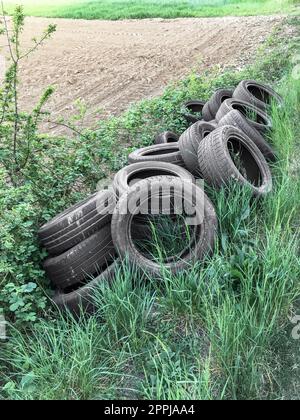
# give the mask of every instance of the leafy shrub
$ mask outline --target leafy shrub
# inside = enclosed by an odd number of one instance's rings
[[[8,309],[12,313],[16,315],[16,319],[21,321],[34,320],[36,316],[36,308],[45,308],[45,299],[42,294],[41,290],[37,291],[37,284],[43,279],[44,275],[39,265],[41,259],[43,255],[39,249],[36,236],[36,211],[35,198],[31,191],[30,186],[10,187],[8,190],[2,176],[0,179],[0,210],[1,214],[0,225],[0,250],[1,254],[0,259],[0,307]]]

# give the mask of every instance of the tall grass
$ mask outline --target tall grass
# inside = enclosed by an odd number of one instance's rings
[[[105,0],[55,0],[51,2],[47,0],[42,2],[31,0],[6,0],[7,9],[10,11],[13,4],[20,3],[26,5],[26,11],[29,15],[55,17],[90,19],[107,19],[112,20],[133,18],[138,19],[156,17],[168,18],[187,17],[205,17],[235,15],[239,16],[252,15],[282,13],[286,13],[292,10],[295,5],[300,2],[293,0],[258,0],[254,1],[244,0],[178,0],[174,1],[170,0]]]
[[[55,399],[72,400],[83,400],[93,398],[114,398],[116,394],[115,385],[118,381],[118,375],[124,368],[126,360],[120,348],[119,354],[116,350],[110,350],[107,345],[105,327],[101,326],[95,318],[76,322],[70,318],[66,320],[62,316],[52,323],[42,321],[28,336],[15,331],[13,341],[19,343],[12,354],[3,353],[0,358],[8,356],[10,374],[2,376],[1,380],[5,382],[4,392],[9,398],[30,400],[34,399],[51,400]]]

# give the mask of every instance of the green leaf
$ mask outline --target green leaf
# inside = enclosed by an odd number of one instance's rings
[[[31,283],[26,284],[23,288],[23,291],[26,293],[30,293],[34,291],[37,287],[37,285],[36,284],[31,282]]]
[[[23,377],[20,383],[20,386],[24,391],[31,392],[34,390],[34,385],[35,375],[32,371],[24,376]]]
[[[24,304],[23,300],[19,299],[19,300],[10,306],[9,308],[11,312],[16,312],[19,308],[24,306]]]

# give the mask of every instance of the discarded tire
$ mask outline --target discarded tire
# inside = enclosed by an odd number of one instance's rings
[[[128,160],[129,164],[135,163],[146,162],[165,162],[180,166],[185,166],[179,148],[178,143],[172,143],[170,144],[163,144],[155,145],[136,150],[136,151],[130,154]]]
[[[263,134],[272,128],[272,121],[270,117],[263,111],[249,103],[245,102],[235,99],[229,99],[224,101],[221,106],[216,116],[218,124],[222,118],[232,110],[236,110],[240,112],[246,119],[249,124],[258,131]]]
[[[227,89],[218,89],[212,96],[208,102],[204,105],[203,112],[203,119],[208,122],[214,120],[219,109],[223,102],[228,99],[231,99],[233,95],[233,90]]]
[[[179,137],[178,135],[174,133],[169,131],[164,131],[166,132],[161,133],[157,136],[155,140],[155,144],[161,144],[176,143],[179,141]]]
[[[193,124],[203,119],[203,114],[202,114],[205,103],[204,101],[194,100],[190,100],[192,101],[187,101],[183,106],[181,112],[182,115],[186,120],[189,124]]]
[[[119,197],[126,193],[131,186],[140,181],[155,176],[173,176],[178,177],[183,180],[181,181],[195,183],[195,178],[186,169],[164,162],[147,162],[143,163],[132,164],[124,168],[117,173],[114,179],[113,186],[116,195]],[[140,215],[135,218],[134,223],[135,227],[134,232],[134,238],[137,239],[149,238],[151,233],[151,229],[149,225],[151,221],[151,216],[147,215]]]
[[[228,185],[234,180],[242,185],[246,185],[251,188],[255,197],[269,193],[272,189],[272,177],[267,163],[264,157],[256,145],[240,130],[231,126],[225,126],[217,129],[203,140],[200,144],[198,156],[199,158],[199,164],[205,180],[210,185],[220,189],[224,185]]]
[[[95,311],[95,307],[94,296],[97,290],[103,282],[108,283],[113,281],[114,276],[116,268],[118,264],[118,259],[108,267],[104,267],[102,272],[95,278],[86,284],[81,286],[77,289],[70,291],[66,291],[58,290],[55,294],[53,298],[53,303],[57,306],[59,310],[64,311],[66,310],[77,317],[82,314],[91,314]]]
[[[273,102],[278,105],[283,105],[283,98],[278,94],[270,87],[264,84],[257,82],[253,80],[244,80],[239,83],[233,94],[234,98],[251,104],[256,107],[264,111],[266,111]]]
[[[87,199],[60,214],[41,228],[39,232],[40,241],[51,255],[59,255],[83,241],[99,230],[103,226],[110,222],[114,207],[114,199],[112,190],[105,190],[96,193]]]
[[[116,175],[113,182],[113,187],[115,192],[118,197],[121,197],[131,186],[140,181],[144,179],[152,177],[165,175],[166,176],[173,176],[181,178],[184,181],[191,182],[195,182],[194,177],[185,169],[174,165],[170,163],[162,162],[140,162],[138,163],[132,164],[120,170]]]
[[[111,236],[111,225],[109,223],[90,237],[66,252],[59,256],[47,259],[44,264],[44,268],[53,285],[62,290],[79,284],[87,280],[99,271],[109,261],[115,257],[115,252]]]
[[[201,177],[201,172],[199,167],[198,156],[198,150],[200,142],[209,134],[215,129],[215,126],[209,123],[201,121],[194,124],[185,131],[181,136],[179,142],[179,148],[186,167],[188,168],[191,173],[197,177]]]
[[[161,188],[165,188],[169,191],[173,191],[173,197],[170,192],[170,199],[181,194],[180,198],[183,199],[182,190],[182,180],[174,177],[155,177],[147,180],[141,181],[130,188],[121,198],[115,209],[112,221],[112,236],[114,244],[121,258],[129,258],[132,263],[154,276],[160,276],[162,271],[162,265],[158,262],[150,259],[139,251],[133,242],[131,234],[131,227],[134,215],[129,212],[122,211],[129,201],[149,199],[148,193],[151,191],[151,198],[159,196]],[[213,206],[207,197],[203,192],[204,198],[203,206],[195,207],[196,213],[200,220],[203,214],[203,220],[201,225],[197,226],[197,231],[194,240],[182,255],[174,256],[173,260],[169,259],[163,264],[163,268],[173,272],[178,272],[189,266],[193,262],[200,261],[213,250],[217,229],[217,221],[215,212]],[[195,200],[195,195],[199,189],[194,183],[191,189],[184,190],[184,200],[191,205]],[[146,195],[141,199],[141,192],[146,191]]]
[[[244,132],[244,134],[252,140],[260,150],[266,159],[268,161],[275,162],[276,158],[275,152],[271,146],[255,128],[251,126],[243,115],[239,111],[233,110],[227,114],[221,119],[219,123],[219,127],[226,126],[230,125],[239,129]]]

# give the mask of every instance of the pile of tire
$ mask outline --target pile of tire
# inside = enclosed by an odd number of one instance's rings
[[[98,192],[60,214],[42,227],[39,231],[40,244],[48,251],[48,257],[44,263],[44,268],[55,292],[53,301],[61,309],[66,309],[77,315],[83,311],[92,312],[94,308],[91,297],[100,284],[113,281],[117,270],[125,259],[154,278],[160,278],[164,267],[173,273],[183,270],[195,261],[201,261],[213,251],[217,235],[218,220],[212,203],[202,189],[202,205],[195,209],[196,216],[201,213],[201,224],[189,246],[185,251],[168,259],[163,264],[140,251],[134,242],[134,238],[144,238],[149,232],[147,221],[153,215],[132,214],[124,210],[130,202],[139,202],[144,191],[144,201],[157,196],[158,200],[162,200],[161,193],[163,187],[168,186],[169,202],[177,195],[183,200],[193,204],[200,189],[195,180],[204,179],[205,183],[217,190],[233,182],[248,186],[256,197],[268,194],[272,189],[272,177],[269,164],[276,160],[276,153],[268,141],[268,136],[272,126],[272,120],[269,115],[269,108],[275,104],[282,106],[283,100],[274,90],[267,86],[252,80],[244,80],[234,89],[218,89],[207,102],[197,100],[185,103],[182,108],[182,117],[186,120],[188,127],[180,136],[171,132],[165,132],[158,135],[154,145],[134,151],[129,157],[129,165],[117,173],[110,188]],[[189,192],[181,195],[181,188],[184,182],[190,185]]]

